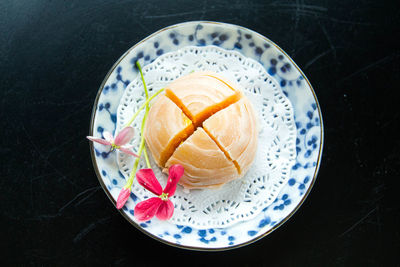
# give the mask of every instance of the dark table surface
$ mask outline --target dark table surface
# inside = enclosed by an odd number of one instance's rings
[[[89,265],[164,265],[168,263],[201,265],[282,266],[366,266],[399,265],[400,237],[399,182],[399,153],[400,149],[398,104],[400,43],[399,29],[400,15],[398,1],[347,0],[343,1],[245,1],[241,0],[199,1],[166,0],[142,1],[88,1],[2,0],[0,4],[0,46],[1,116],[0,241],[1,265],[49,265],[66,266]],[[319,176],[311,194],[297,213],[279,229],[257,242],[233,251],[208,253],[182,250],[159,243],[137,230],[120,215],[101,188],[93,170],[87,136],[93,102],[100,84],[113,63],[130,47],[145,37],[163,27],[188,20],[212,20],[242,25],[263,34],[281,46],[303,70],[313,85],[321,105],[325,127],[325,143]]]

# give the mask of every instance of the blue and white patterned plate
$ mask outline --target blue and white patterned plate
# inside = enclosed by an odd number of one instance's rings
[[[101,136],[104,131],[114,132],[116,127],[117,109],[125,88],[138,74],[135,63],[138,59],[144,65],[151,63],[159,56],[167,52],[174,51],[189,45],[201,46],[210,45],[219,46],[228,50],[235,50],[261,63],[272,77],[280,84],[282,90],[292,103],[294,110],[297,132],[296,148],[297,152],[296,162],[291,171],[291,177],[280,193],[275,202],[266,208],[255,218],[226,228],[213,228],[200,230],[155,219],[144,223],[137,224],[133,218],[133,210],[124,207],[121,211],[122,215],[138,229],[161,242],[177,247],[196,250],[222,250],[235,248],[249,244],[267,235],[280,226],[293,215],[305,200],[315,182],[322,154],[323,138],[323,128],[321,112],[316,96],[307,78],[289,56],[277,45],[265,37],[251,30],[235,25],[213,22],[194,21],[175,25],[165,28],[149,36],[128,50],[114,65],[106,76],[97,94],[93,110],[90,131],[91,136]],[[119,172],[116,159],[116,153],[110,152],[104,147],[91,144],[90,148],[95,171],[102,186],[109,198],[115,205],[117,196],[125,181],[123,175]],[[134,204],[139,200],[132,193],[130,199]]]

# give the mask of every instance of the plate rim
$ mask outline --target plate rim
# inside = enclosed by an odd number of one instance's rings
[[[135,222],[131,220],[127,214],[122,209],[118,210],[127,221],[141,232],[154,239],[164,244],[172,246],[177,248],[195,251],[224,251],[239,248],[253,243],[267,236],[287,222],[298,210],[306,200],[314,185],[319,172],[323,149],[324,139],[324,127],[321,108],[313,87],[304,73],[287,53],[274,42],[257,32],[248,28],[234,24],[222,22],[199,20],[201,21],[188,21],[171,25],[163,28],[147,36],[132,46],[124,53],[118,59],[109,70],[101,83],[95,98],[92,110],[89,131],[89,136],[93,136],[94,130],[94,123],[100,96],[104,89],[106,82],[122,60],[135,48],[149,39],[164,31],[182,26],[186,24],[212,24],[238,28],[245,31],[248,31],[267,41],[277,48],[280,52],[286,56],[288,60],[292,63],[304,78],[311,90],[314,100],[316,104],[320,121],[320,143],[315,171],[314,172],[312,180],[308,189],[304,194],[300,201],[288,215],[266,232],[245,242],[236,245],[225,247],[220,247],[210,248],[184,245],[165,240],[147,231],[146,231]],[[97,164],[93,143],[90,142],[89,147],[93,166],[98,180],[103,190],[115,207],[116,202],[107,188],[102,179]]]

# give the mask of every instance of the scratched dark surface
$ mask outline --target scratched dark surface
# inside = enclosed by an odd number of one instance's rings
[[[399,1],[346,0],[342,1],[252,1],[248,0],[192,1],[89,1],[2,0],[0,4],[0,95],[1,107],[0,249],[2,266],[29,265],[60,266],[101,265],[124,266],[164,265],[168,263],[200,265],[283,266],[400,266],[400,212],[399,205],[400,152],[398,95],[400,79]],[[249,246],[231,251],[210,253],[186,251],[166,246],[146,236],[134,228],[118,213],[101,188],[93,170],[86,136],[88,131],[92,107],[99,85],[111,66],[127,49],[146,36],[163,27],[188,20],[214,20],[242,25],[263,34],[281,46],[305,72],[314,87],[322,108],[325,126],[325,143],[321,167],[317,182],[304,205],[287,223],[267,237]]]

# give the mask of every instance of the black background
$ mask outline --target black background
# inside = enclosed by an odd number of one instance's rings
[[[398,93],[400,80],[399,57],[399,30],[400,14],[398,1],[385,2],[372,0],[352,1],[291,1],[209,0],[89,1],[1,0],[0,5],[0,112],[1,116],[0,239],[1,265],[53,265],[61,266],[94,265],[133,266],[180,264],[202,265],[281,266],[366,266],[399,265],[400,234],[399,185],[399,153],[400,149]],[[306,74],[313,85],[321,105],[325,127],[325,142],[320,172],[316,183],[304,205],[287,223],[267,237],[246,247],[226,252],[196,252],[178,249],[159,243],[138,231],[120,215],[101,188],[93,170],[87,136],[92,107],[98,88],[109,69],[126,50],[149,34],[169,25],[190,20],[208,20],[232,23],[250,28],[273,40],[289,54]]]

